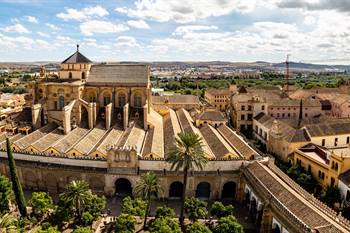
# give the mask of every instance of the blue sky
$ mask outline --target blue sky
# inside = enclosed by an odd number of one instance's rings
[[[75,45],[79,42],[81,51],[88,57],[95,61],[208,61],[213,60],[247,62],[260,60],[276,62],[284,61],[286,54],[291,54],[291,60],[319,63],[331,63],[348,64],[350,60],[350,1],[338,0],[135,0],[83,1],[49,0],[0,0],[0,61],[62,61],[75,50]]]

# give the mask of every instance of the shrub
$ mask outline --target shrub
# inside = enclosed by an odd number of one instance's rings
[[[220,202],[215,201],[217,202],[214,202],[211,208],[211,215],[216,216],[218,218],[225,217],[229,215],[233,215],[234,206],[230,205],[225,206]]]
[[[0,175],[0,214],[5,213],[9,211],[9,201],[12,194],[12,186],[10,180],[6,177],[2,175]]]
[[[157,218],[151,223],[150,228],[150,233],[182,233],[180,226],[178,222],[168,217],[160,217],[162,218]]]
[[[172,218],[176,217],[176,215],[175,211],[171,208],[166,206],[161,206],[163,207],[158,207],[156,211],[155,218],[165,217],[169,217]]]
[[[78,228],[74,229],[73,233],[92,233],[92,232],[89,227],[76,227]]]
[[[84,212],[82,215],[81,219],[83,223],[85,226],[90,225],[91,225],[94,220],[94,217],[88,212]]]
[[[204,224],[200,222],[197,221],[193,223],[187,227],[187,233],[211,233],[211,230]]]
[[[53,206],[53,202],[52,199],[48,193],[44,192],[33,192],[32,195],[30,202],[31,207],[32,205],[33,214],[38,217],[41,218],[47,213],[49,212],[50,208],[54,207]]]
[[[230,215],[229,216],[220,218],[217,225],[214,230],[215,233],[244,233],[243,227],[242,226],[237,220],[234,216]]]
[[[186,198],[184,207],[185,211],[188,215],[189,219],[194,222],[195,221],[198,219],[203,218],[207,216],[208,212],[206,208],[207,207],[207,203],[196,198],[192,198],[194,197],[190,198]]]
[[[122,213],[127,214],[129,214],[135,216],[144,216],[147,203],[147,202],[139,198],[132,199],[131,197],[125,197],[122,202],[122,206],[121,208]]]
[[[135,217],[128,214],[122,214],[118,217],[117,218],[115,224],[115,232],[118,233],[134,233],[135,231],[136,221]]]

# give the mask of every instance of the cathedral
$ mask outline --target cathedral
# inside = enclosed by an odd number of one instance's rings
[[[140,122],[143,127],[147,128],[147,116],[150,112],[150,73],[148,65],[136,64],[94,64],[79,51],[79,46],[78,44],[76,52],[63,61],[60,65],[60,70],[57,78],[48,78],[45,73],[45,70],[42,70],[40,79],[33,82],[30,86],[33,103],[32,112],[32,122],[35,129],[39,128],[45,124],[53,122],[60,126],[65,135],[76,127],[85,125],[90,129],[101,123],[107,130],[112,126],[118,122],[125,130],[131,120]]]

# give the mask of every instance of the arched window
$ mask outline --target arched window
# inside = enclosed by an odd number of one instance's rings
[[[58,102],[59,106],[59,110],[62,110],[65,105],[64,98],[64,96],[59,96],[59,101]]]
[[[134,96],[134,107],[140,108],[142,105],[142,98],[140,94],[138,93],[137,92]]]
[[[69,77],[71,80],[72,76],[72,73],[70,71],[69,73]]]
[[[82,72],[82,79],[85,79],[86,77],[85,72]]]
[[[125,93],[120,93],[118,96],[118,105],[119,107],[123,107],[126,103],[126,97]]]
[[[108,105],[111,101],[110,100],[110,96],[104,96],[104,106]]]

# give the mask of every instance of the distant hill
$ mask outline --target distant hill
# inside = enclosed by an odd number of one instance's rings
[[[336,70],[334,69],[343,70],[348,70],[350,69],[350,65],[326,65],[316,64],[304,63],[290,62],[290,69],[310,70]],[[285,68],[285,63],[276,63],[272,65],[275,68]]]

